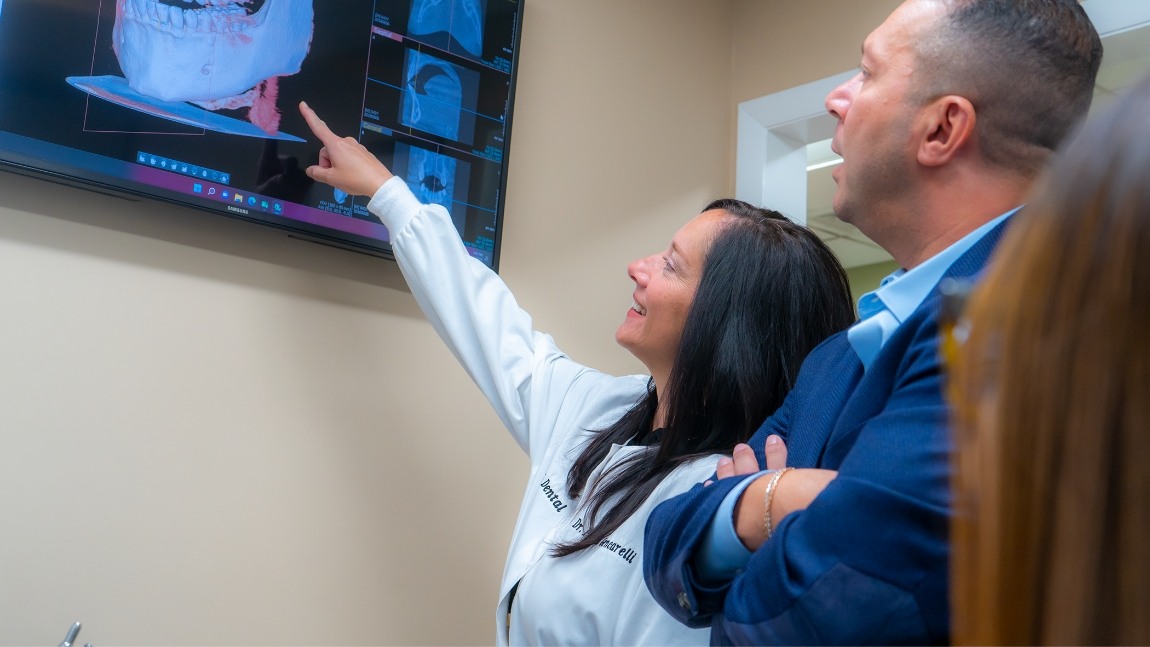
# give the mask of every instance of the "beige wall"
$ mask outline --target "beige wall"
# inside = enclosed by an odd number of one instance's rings
[[[85,622],[79,639],[99,645],[277,645],[486,644],[492,640],[497,584],[528,465],[462,371],[435,337],[389,262],[291,240],[254,226],[150,202],[130,202],[0,172],[0,645],[57,644],[73,619]],[[680,224],[730,184],[731,4],[715,0],[528,0],[512,145],[502,271],[522,302],[576,359],[613,371],[637,371],[638,365],[614,345],[612,334],[631,302],[625,262],[661,248]]]
[[[882,22],[902,0],[732,0],[737,19],[733,28],[733,100],[737,103],[847,71],[858,65],[862,42],[870,31]]]

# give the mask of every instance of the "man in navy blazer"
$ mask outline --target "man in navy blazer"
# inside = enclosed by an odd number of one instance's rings
[[[715,479],[659,506],[648,521],[644,552],[644,573],[651,592],[670,613],[689,626],[710,626],[716,644],[935,644],[949,641],[948,576],[949,442],[938,341],[939,285],[945,278],[971,278],[985,265],[1011,213],[1019,207],[1048,156],[1088,110],[1101,55],[1100,38],[1076,0],[906,0],[864,42],[859,73],[827,95],[826,108],[838,120],[832,147],[844,160],[835,170],[834,212],[889,251],[902,268],[859,300],[860,322],[812,351],[786,401],[749,442],[720,463]]]

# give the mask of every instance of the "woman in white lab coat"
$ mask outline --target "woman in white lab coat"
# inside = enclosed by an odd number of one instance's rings
[[[716,200],[678,231],[666,251],[631,262],[627,272],[635,284],[634,300],[616,334],[616,341],[642,361],[651,375],[614,377],[577,364],[557,349],[549,336],[533,330],[531,320],[495,273],[468,255],[444,207],[419,203],[404,183],[354,139],[335,136],[305,104],[301,111],[323,145],[318,164],[307,169],[309,176],[353,195],[372,196],[367,208],[387,225],[395,259],[426,316],[473,378],[530,460],[531,469],[504,572],[496,618],[498,644],[665,645],[708,643],[709,631],[682,626],[658,606],[643,584],[640,554],[646,517],[656,505],[712,475],[719,456],[750,436],[786,395],[806,354],[826,337],[849,326],[855,318],[844,270],[816,235],[775,213],[735,200]]]

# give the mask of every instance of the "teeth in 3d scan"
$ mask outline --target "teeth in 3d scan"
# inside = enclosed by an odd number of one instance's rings
[[[297,73],[310,47],[313,28],[313,0],[117,0],[117,12],[113,35],[113,47],[129,85],[137,93],[164,101],[210,102],[240,96],[268,79]]]

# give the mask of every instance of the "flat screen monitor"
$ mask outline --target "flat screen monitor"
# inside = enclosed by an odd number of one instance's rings
[[[303,170],[318,159],[319,144],[298,113],[298,102],[306,100],[337,134],[355,137],[409,184],[421,201],[445,205],[469,252],[495,270],[498,266],[508,147],[523,0],[0,0],[0,168],[179,204],[275,227],[298,237],[383,256],[391,256],[387,229],[366,208],[367,201],[310,180]]]

